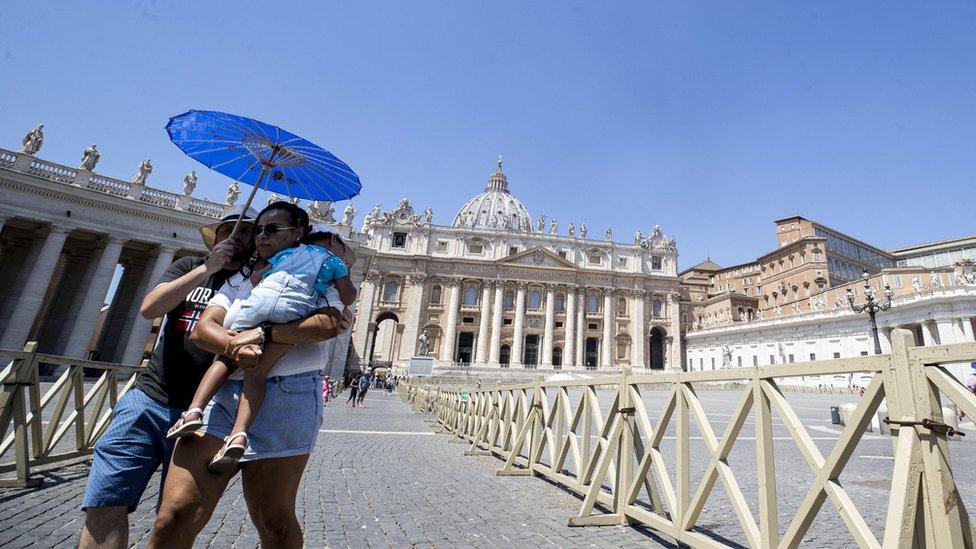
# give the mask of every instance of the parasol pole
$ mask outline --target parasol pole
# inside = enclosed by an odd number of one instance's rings
[[[248,196],[242,210],[242,214],[237,219],[231,233],[230,238],[234,238],[243,219],[255,196],[256,192],[259,188],[270,169],[269,165],[263,163],[263,168],[256,183],[252,186],[252,190]]]

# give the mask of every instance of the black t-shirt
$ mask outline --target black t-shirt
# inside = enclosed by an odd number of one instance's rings
[[[161,333],[148,366],[137,387],[160,403],[179,408],[187,408],[204,374],[214,360],[214,354],[204,350],[189,341],[189,335],[211,298],[235,271],[225,269],[214,274],[203,281],[201,285],[193,289],[178,306],[166,313],[161,328]],[[174,262],[161,277],[159,283],[170,282],[188,273],[204,263],[204,258],[187,256]]]

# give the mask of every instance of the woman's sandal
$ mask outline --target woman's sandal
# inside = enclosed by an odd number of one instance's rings
[[[169,439],[174,439],[186,436],[194,433],[202,427],[203,423],[203,417],[204,411],[200,408],[191,408],[182,413],[180,418],[168,431],[166,437]],[[191,420],[187,421],[187,416],[194,413],[199,414],[199,419]]]
[[[212,459],[208,466],[208,470],[213,473],[224,474],[234,472],[244,454],[247,445],[248,437],[247,432],[238,432],[225,438],[225,442],[223,446]],[[233,440],[244,437],[244,444],[231,444]]]

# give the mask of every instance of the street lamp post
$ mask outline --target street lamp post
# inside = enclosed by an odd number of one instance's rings
[[[865,282],[864,289],[866,301],[859,305],[854,304],[855,296],[852,289],[848,288],[846,294],[847,299],[852,309],[856,313],[861,313],[866,311],[869,315],[872,334],[874,342],[874,354],[881,354],[881,349],[876,320],[876,314],[880,311],[886,311],[890,309],[893,292],[888,284],[886,284],[883,293],[885,297],[885,301],[880,301],[876,300],[875,291],[870,285],[868,281],[870,275],[867,271],[863,271],[863,277]]]

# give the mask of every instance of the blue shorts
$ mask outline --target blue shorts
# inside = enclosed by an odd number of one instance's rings
[[[295,375],[268,377],[266,384],[266,393],[260,409],[248,435],[248,444],[241,462],[310,454],[314,447],[323,418],[322,383],[322,372],[314,371]],[[206,407],[202,432],[223,439],[232,433],[244,381],[236,380],[227,380]]]
[[[126,506],[130,514],[136,509],[152,475],[159,466],[163,466],[161,485],[164,480],[175,442],[165,438],[168,429],[180,416],[182,410],[159,403],[138,389],[132,389],[120,398],[113,411],[111,422],[106,432],[96,443],[82,508]]]

